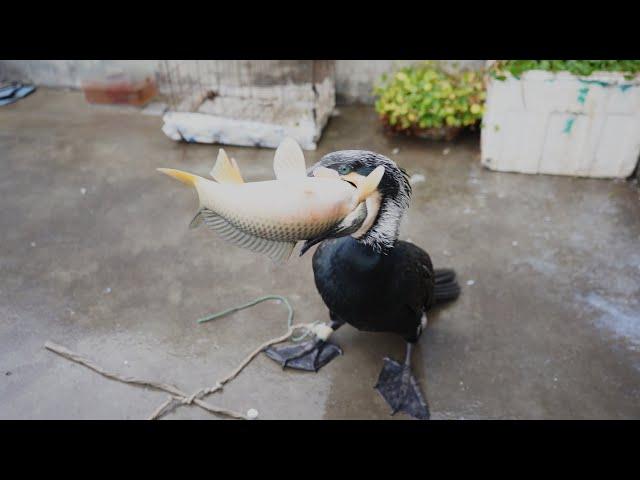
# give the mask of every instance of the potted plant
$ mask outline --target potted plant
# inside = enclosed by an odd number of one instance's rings
[[[625,178],[633,172],[640,153],[640,60],[501,60],[489,62],[487,70],[487,98],[481,136],[482,163],[492,170],[596,177]]]
[[[378,113],[386,131],[395,134],[406,134],[426,138],[451,140],[457,136],[463,128],[477,125],[483,116],[485,93],[482,74],[476,71],[462,71],[455,73],[448,72],[434,62],[428,61],[423,63],[402,68],[391,76],[383,75],[373,91],[376,96],[375,108]]]

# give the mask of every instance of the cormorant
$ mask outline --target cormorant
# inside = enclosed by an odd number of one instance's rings
[[[377,192],[366,200],[367,215],[362,222],[347,231],[334,232],[306,241],[301,251],[301,256],[313,245],[320,243],[313,256],[313,270],[316,287],[329,310],[331,323],[324,334],[302,343],[270,347],[264,352],[285,367],[316,371],[343,352],[338,346],[328,341],[329,336],[343,324],[348,323],[361,331],[392,332],[401,335],[407,342],[405,361],[400,363],[387,357],[375,387],[392,408],[392,414],[403,411],[419,419],[429,419],[429,409],[411,369],[412,346],[416,343],[427,324],[426,312],[436,304],[457,298],[461,290],[451,269],[434,270],[430,257],[423,249],[411,243],[398,240],[400,221],[409,204],[411,188],[407,174],[390,159],[380,154],[359,150],[345,150],[327,154],[307,172],[311,175],[319,166],[337,171],[341,179],[356,186],[376,167],[383,165],[385,170]]]

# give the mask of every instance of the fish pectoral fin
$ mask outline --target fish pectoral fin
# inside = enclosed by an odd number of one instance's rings
[[[286,260],[290,257],[296,242],[276,241],[262,238],[246,232],[240,229],[224,218],[211,210],[203,207],[198,214],[207,226],[218,233],[223,239],[237,246],[259,253],[264,253],[278,263]]]
[[[216,162],[210,173],[210,174],[218,183],[227,183],[240,184],[245,183],[243,179],[235,159],[229,159],[226,153],[223,149],[220,148]]]
[[[277,180],[289,178],[301,178],[306,177],[306,169],[304,155],[300,146],[294,139],[287,137],[280,144],[275,152],[274,161],[274,169]]]

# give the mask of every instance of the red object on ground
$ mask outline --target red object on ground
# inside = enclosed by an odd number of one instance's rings
[[[82,86],[87,102],[98,104],[127,104],[140,106],[146,104],[158,93],[155,81],[152,77],[148,77],[138,80],[134,80],[124,74],[109,75],[102,79],[94,79],[83,82]]]

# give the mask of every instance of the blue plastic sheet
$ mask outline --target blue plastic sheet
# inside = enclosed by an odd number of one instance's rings
[[[8,105],[15,102],[20,99],[25,97],[32,93],[36,90],[36,87],[32,85],[25,85],[21,83],[13,82],[13,83],[2,85],[0,85],[0,106]]]

